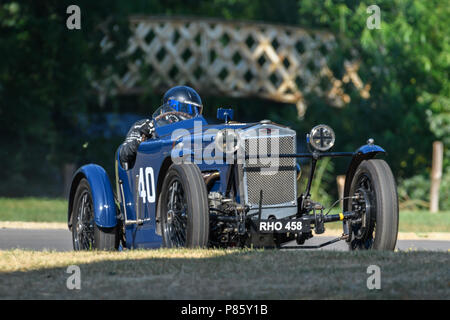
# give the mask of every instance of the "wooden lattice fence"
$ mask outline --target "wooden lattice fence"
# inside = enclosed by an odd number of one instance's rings
[[[129,93],[139,93],[147,87],[164,90],[173,85],[188,84],[202,92],[222,94],[235,97],[256,96],[286,103],[296,103],[299,116],[304,114],[306,106],[304,96],[311,93],[326,98],[332,106],[341,107],[350,101],[350,96],[343,90],[343,83],[352,83],[365,99],[369,96],[370,85],[364,85],[358,75],[359,62],[355,59],[344,62],[345,73],[341,79],[337,79],[328,65],[328,59],[337,47],[337,42],[333,34],[319,31],[309,31],[295,27],[256,23],[201,19],[156,17],[131,17],[130,21],[131,35],[127,49],[119,58],[126,59],[128,68],[121,74],[112,74],[107,81],[113,84],[112,94]],[[108,50],[111,45],[106,35],[101,45],[104,51]],[[100,92],[106,80],[94,83]]]

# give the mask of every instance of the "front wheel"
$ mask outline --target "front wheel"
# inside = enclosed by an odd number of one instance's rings
[[[397,240],[399,215],[398,204],[398,199],[396,185],[392,172],[388,164],[384,160],[378,159],[371,159],[362,162],[357,169],[351,183],[350,191],[349,195],[353,197],[348,203],[347,211],[354,211],[358,213],[357,218],[347,221],[350,238],[349,246],[350,250],[394,250]]]
[[[169,169],[164,180],[158,203],[158,208],[161,224],[161,229],[164,247],[185,247],[190,248],[207,246],[209,238],[209,213],[206,186],[199,168],[194,164],[173,164]]]
[[[117,227],[109,228],[102,228],[95,223],[94,214],[94,208],[91,189],[87,180],[84,177],[80,182],[75,193],[73,210],[71,215],[72,221],[72,233],[73,247],[75,251],[84,250],[115,250],[118,248],[119,240],[118,231]]]

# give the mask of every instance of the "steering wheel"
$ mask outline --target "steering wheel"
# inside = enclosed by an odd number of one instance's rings
[[[192,118],[192,115],[191,115],[187,113],[176,111],[170,111],[172,112],[167,112],[160,115],[155,118],[155,121],[158,121],[162,119],[170,122],[171,123],[175,122]]]

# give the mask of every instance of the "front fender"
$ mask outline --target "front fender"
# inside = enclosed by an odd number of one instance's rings
[[[385,154],[386,152],[384,149],[377,145],[367,144],[360,147],[354,154],[351,161],[346,174],[344,190],[344,197],[347,197],[349,193],[352,180],[357,168],[362,161],[367,160],[373,158],[378,154],[382,153]],[[348,199],[343,199],[343,207],[344,211],[347,210]]]
[[[117,226],[116,207],[115,200],[110,181],[106,172],[102,167],[94,164],[88,164],[78,169],[75,173],[73,177],[69,195],[68,212],[68,226],[70,230],[72,226],[72,219],[71,219],[73,204],[75,195],[78,185],[82,178],[86,178],[89,184],[91,190],[94,207],[95,222],[97,226],[104,227],[113,227]]]

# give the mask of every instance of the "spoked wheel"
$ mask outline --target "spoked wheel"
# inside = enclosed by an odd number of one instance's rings
[[[91,250],[95,247],[94,226],[94,217],[92,199],[90,194],[88,190],[84,189],[79,196],[79,202],[77,208],[74,212],[75,216],[74,215],[73,234],[73,242],[74,250]]]
[[[168,209],[164,225],[164,233],[168,238],[168,242],[170,242],[172,246],[180,247],[184,247],[186,243],[187,215],[187,206],[184,189],[180,181],[175,177],[171,182],[169,188],[169,196],[167,200],[167,209]]]
[[[398,202],[396,186],[392,173],[388,165],[384,160],[376,159],[372,159],[361,162],[353,178],[350,190],[350,194],[353,198],[349,202],[347,210],[357,212],[357,218],[348,221],[349,230],[351,235],[351,240],[349,243],[350,250],[368,250],[372,249],[385,250],[394,250],[396,244],[398,231]]]
[[[352,211],[359,211],[359,218],[353,221],[352,228],[354,239],[351,243],[352,250],[359,249],[371,249],[374,241],[374,234],[376,226],[376,204],[374,201],[376,198],[370,178],[367,174],[361,174],[356,183],[356,189],[354,195],[355,197],[352,202]]]
[[[163,243],[164,247],[203,247],[207,245],[209,234],[209,213],[207,199],[206,187],[200,171],[196,165],[192,164],[182,164],[178,165],[174,164],[169,169],[163,184],[158,204],[158,208],[161,224]]]
[[[118,231],[117,227],[109,228],[104,228],[97,226],[95,222],[94,207],[91,189],[87,180],[83,178],[80,182],[76,191],[74,199],[74,204],[71,217],[72,219],[72,237],[74,250],[92,250],[96,249],[101,250],[114,250],[118,248],[119,240]]]

